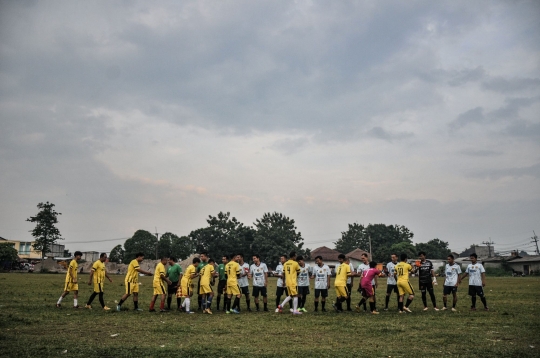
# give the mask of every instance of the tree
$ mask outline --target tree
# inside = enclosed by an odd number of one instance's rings
[[[398,243],[394,244],[390,247],[390,254],[393,253],[397,254],[399,261],[400,259],[400,255],[404,253],[407,254],[408,258],[410,259],[415,258],[417,253],[416,252],[415,246],[409,242],[403,241]]]
[[[417,253],[421,251],[426,252],[426,256],[431,259],[446,259],[451,252],[448,246],[448,242],[445,242],[436,238],[431,240],[426,243],[417,243],[416,246]]]
[[[273,213],[264,213],[262,219],[256,219],[255,225],[256,231],[252,247],[253,253],[258,253],[263,261],[269,265],[275,267],[278,263],[281,255],[288,255],[292,251],[296,251],[298,255],[304,255],[309,259],[310,251],[303,249],[303,239],[300,232],[296,231],[295,221],[287,217],[280,213],[275,212]]]
[[[156,236],[145,230],[137,230],[134,234],[132,238],[127,239],[124,245],[125,250],[124,257],[125,260],[130,260],[135,258],[135,253],[142,252],[147,259],[154,259],[156,256],[156,250],[157,240]]]
[[[11,243],[1,243],[0,246],[0,263],[5,262],[10,262],[17,261],[18,259],[18,253]]]
[[[369,249],[369,240],[365,237],[364,226],[356,223],[352,224],[348,224],[348,230],[342,233],[342,237],[335,242],[335,250],[345,254],[354,250],[358,248],[368,251]]]
[[[183,260],[190,256],[194,251],[193,244],[190,239],[186,236],[179,237],[173,234],[171,246],[171,256],[175,257],[179,260]]]
[[[111,251],[109,257],[109,261],[112,262],[118,263],[122,263],[124,260],[125,251],[123,250],[122,245],[116,245]]]
[[[64,248],[63,257],[70,257],[72,256],[71,252],[67,249],[65,249]]]
[[[165,232],[160,238],[158,244],[158,256],[159,258],[165,256],[169,257],[171,254],[172,237],[177,237],[176,235],[169,232]]]
[[[54,209],[55,204],[47,202],[45,203],[40,203],[36,206],[40,209],[36,216],[32,216],[25,220],[36,224],[35,228],[30,231],[35,239],[33,246],[34,250],[41,251],[42,260],[44,259],[45,255],[50,249],[52,244],[55,244],[59,240],[63,240],[60,233],[59,229],[55,226],[58,222],[57,217],[62,214],[57,212]],[[43,264],[42,266],[42,272],[43,270]]]

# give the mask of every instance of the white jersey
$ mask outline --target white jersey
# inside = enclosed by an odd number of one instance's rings
[[[300,271],[298,274],[297,281],[297,285],[300,286],[304,287],[310,285],[309,278],[311,274],[311,270],[312,270],[309,264],[304,264],[304,267],[300,267]]]
[[[259,267],[255,264],[250,265],[250,275],[252,276],[253,282],[253,286],[256,287],[263,287],[265,284],[265,275],[268,271],[267,267],[265,263],[260,263]]]
[[[245,264],[240,265],[242,273],[243,274],[245,274],[245,276],[241,276],[238,280],[238,286],[241,287],[245,287],[249,286],[248,278],[247,274],[249,273],[249,264],[245,262],[243,263]]]
[[[469,264],[465,272],[467,272],[469,276],[469,285],[472,286],[482,286],[481,274],[486,272],[483,266],[483,265],[477,262],[476,264]]]
[[[283,275],[283,273],[284,269],[283,264],[279,263],[275,270],[278,275]],[[277,287],[283,287],[283,278],[281,277],[279,277],[277,281]]]
[[[323,266],[321,267],[317,265],[313,267],[312,271],[312,275],[315,276],[315,289],[327,289],[328,287],[328,281],[331,274],[331,270],[330,269],[327,265],[323,264]]]
[[[394,275],[395,271],[395,265],[393,262],[389,262],[386,266],[386,267],[388,271],[387,285],[395,285],[397,284],[396,279]]]
[[[362,278],[363,276],[365,271],[366,273],[370,268],[368,264],[366,264],[362,263],[361,265],[360,263],[357,269],[357,273],[361,274]],[[375,285],[375,281],[373,278],[371,282],[373,286]]]
[[[445,268],[445,272],[446,278],[444,284],[444,286],[454,286],[457,284],[459,275],[460,274],[462,273],[461,268],[461,266],[455,263],[452,265],[446,264]]]

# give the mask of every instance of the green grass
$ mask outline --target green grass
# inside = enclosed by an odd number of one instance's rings
[[[308,298],[307,308],[310,312],[301,316],[268,312],[246,312],[244,299],[242,303],[243,312],[239,315],[226,315],[219,311],[211,315],[196,314],[190,315],[173,312],[161,314],[147,312],[149,301],[152,294],[151,277],[142,277],[140,304],[145,311],[102,312],[96,297],[93,310],[72,310],[72,295],[67,296],[61,309],[53,307],[63,288],[64,275],[44,274],[2,273],[0,277],[0,357],[38,357],[59,356],[80,357],[169,357],[173,356],[192,357],[211,356],[215,357],[244,356],[274,357],[297,356],[331,357],[365,355],[371,357],[451,356],[476,357],[512,356],[536,357],[540,355],[539,303],[540,277],[500,278],[488,277],[486,295],[491,311],[469,312],[470,300],[466,285],[459,289],[458,313],[429,311],[421,312],[421,298],[417,296],[411,307],[413,314],[397,315],[394,295],[390,302],[390,311],[374,316],[362,313],[313,313],[313,292]],[[114,283],[105,285],[105,298],[107,306],[112,307],[124,291],[123,276],[113,276]],[[92,291],[90,286],[80,284],[79,304],[84,305]],[[275,279],[271,278],[269,290],[269,307],[273,309],[275,304]],[[386,285],[383,279],[378,290],[378,308],[382,309]],[[442,307],[442,279],[436,289],[438,302]],[[359,299],[359,293],[353,292],[353,308]],[[133,308],[131,297],[124,306]],[[86,282],[89,276],[81,275],[80,282]],[[413,286],[418,286],[417,281],[413,278]],[[333,288],[330,299],[334,298]]]

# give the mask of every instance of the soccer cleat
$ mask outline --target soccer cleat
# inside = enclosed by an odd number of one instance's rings
[[[409,313],[412,313],[412,311],[407,307],[402,308],[405,309],[403,310]]]
[[[196,312],[191,311],[187,311],[184,313],[189,314],[193,314]]]
[[[400,310],[399,311],[398,310],[399,314],[403,314],[405,312]]]
[[[77,309],[83,308],[81,306],[77,305],[72,308]]]
[[[440,310],[436,307],[434,307],[435,312],[436,311],[438,311]]]
[[[133,310],[141,312],[144,310],[140,308],[137,308]]]
[[[484,309],[485,311],[489,311],[489,307],[485,307]]]
[[[352,309],[351,308],[347,308],[346,311],[351,311],[352,313]]]
[[[293,310],[292,314],[295,315],[301,315],[302,313],[303,312],[295,311]]]
[[[381,314],[377,311],[372,311],[371,314],[376,315]]]
[[[103,309],[104,311],[108,311],[112,309],[106,306],[104,306]]]
[[[444,307],[440,310],[444,311],[447,310],[447,307]]]
[[[278,307],[277,309],[276,307],[275,312],[275,313],[279,313],[280,312]]]
[[[156,310],[154,309],[149,309],[149,312],[156,312]]]
[[[428,311],[429,308],[428,307],[424,307],[423,311]]]
[[[120,312],[121,310],[121,306],[119,305],[116,306],[116,311]]]
[[[251,308],[247,308],[248,312],[252,312],[252,309]]]
[[[386,307],[382,310],[387,311],[388,311],[388,307]]]
[[[230,314],[231,312],[228,310],[225,311],[226,314]]]
[[[256,308],[256,312],[259,312],[260,311],[259,308]]]
[[[314,312],[318,312],[318,308],[316,308],[315,307]]]
[[[268,312],[269,311],[268,308],[264,308],[263,311]]]
[[[169,310],[165,309],[160,309],[160,312],[163,313],[169,312]]]
[[[339,310],[336,304],[335,303],[334,301],[332,304],[332,306],[337,313]]]
[[[241,312],[236,309],[231,309],[231,312],[235,314],[239,314]]]
[[[298,310],[301,311],[305,313],[309,312],[303,307]]]
[[[476,311],[476,308],[475,307],[471,307],[470,311],[471,310],[472,311]]]
[[[294,312],[294,311],[291,307],[290,310],[291,313]]]
[[[89,304],[85,305],[85,308],[88,309],[92,309],[91,305],[87,305]]]
[[[277,312],[282,313],[283,312],[283,308],[282,305],[278,305],[277,311],[278,310]]]
[[[356,312],[359,313],[361,312],[361,310],[360,306],[357,305],[355,308]]]
[[[62,307],[60,306],[62,305],[57,303],[56,306],[58,308]]]
[[[452,312],[456,312],[458,311],[454,308],[452,308],[451,310]]]
[[[327,312],[328,311],[324,308],[323,307],[321,311],[323,312]]]
[[[207,314],[210,314],[211,316],[212,312],[210,308],[208,308],[203,311],[203,312]]]

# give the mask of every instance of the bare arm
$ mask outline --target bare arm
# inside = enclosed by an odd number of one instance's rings
[[[107,272],[105,270],[105,275],[108,280],[112,283],[112,279],[108,276]]]
[[[94,270],[92,268],[90,275],[88,283],[88,285],[91,285],[92,279],[94,274]]]
[[[143,273],[143,274],[151,276],[152,274],[153,273],[144,270],[139,267],[139,268],[135,270],[139,272],[139,273]]]
[[[486,277],[485,272],[483,273],[481,273],[482,286],[485,287],[486,283],[485,278]]]

